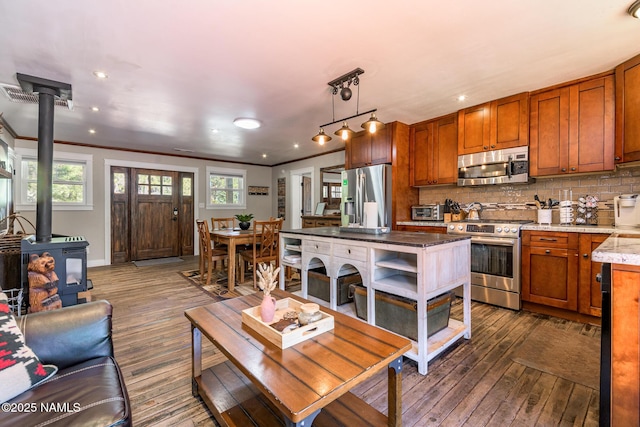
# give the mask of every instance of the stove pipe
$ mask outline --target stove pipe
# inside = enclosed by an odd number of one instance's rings
[[[49,242],[52,237],[52,185],[53,161],[53,125],[55,96],[64,99],[72,99],[71,85],[41,78],[17,73],[17,78],[24,92],[39,92],[38,156],[37,196],[36,217],[36,242]]]

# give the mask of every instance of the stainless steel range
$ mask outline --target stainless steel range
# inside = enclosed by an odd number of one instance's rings
[[[520,272],[521,258],[521,226],[532,221],[474,220],[467,220],[448,224],[447,230],[448,234],[462,234],[471,236],[471,299],[516,310],[521,308],[520,294],[521,290]]]

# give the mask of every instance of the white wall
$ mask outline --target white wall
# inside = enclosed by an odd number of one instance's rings
[[[54,210],[52,214],[52,232],[58,234],[84,236],[89,242],[88,266],[108,265],[110,256],[110,248],[108,240],[110,225],[107,221],[109,216],[109,192],[107,179],[110,165],[128,165],[133,164],[150,165],[163,165],[159,169],[168,168],[179,170],[193,171],[196,176],[195,190],[196,206],[194,218],[208,219],[213,216],[232,216],[237,213],[242,213],[238,210],[211,210],[205,208],[207,185],[206,166],[247,169],[247,185],[264,186],[264,183],[272,182],[272,167],[244,165],[186,158],[101,149],[63,144],[54,144],[54,152],[67,152],[89,154],[93,155],[93,209],[88,211],[66,211]],[[247,209],[242,212],[252,212],[257,219],[265,219],[274,214],[277,210],[273,204],[274,197],[264,196],[247,196]],[[37,149],[37,142],[17,139],[14,147]],[[35,224],[35,208],[31,211],[24,210],[19,213]],[[270,196],[278,191],[273,184],[270,189]]]
[[[291,171],[301,170],[309,168],[313,170],[312,177],[312,183],[314,207],[317,202],[321,200],[320,168],[344,164],[345,160],[345,151],[340,151],[324,155],[273,167],[272,189],[275,189],[273,196],[272,203],[274,211],[274,216],[277,211],[277,180],[282,177],[286,178],[286,217],[283,228],[291,228],[291,219],[293,215],[300,216],[299,212],[292,212],[291,205],[293,198],[294,191],[300,191],[299,188],[293,188],[291,180]]]

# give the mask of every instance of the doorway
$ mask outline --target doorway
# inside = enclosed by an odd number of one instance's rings
[[[190,255],[194,253],[193,223],[194,219],[193,186],[193,173],[151,169],[133,168],[112,166],[110,175],[111,189],[111,263],[118,263],[175,256]]]
[[[306,210],[312,213],[315,197],[313,185],[315,178],[314,168],[307,168],[290,171],[291,180],[290,201],[291,222],[289,224],[292,229],[297,229],[302,227],[302,223],[301,216]],[[307,189],[305,192],[305,186]]]

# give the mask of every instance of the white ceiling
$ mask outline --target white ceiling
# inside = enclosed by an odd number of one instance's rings
[[[66,0],[0,0],[0,83],[17,84],[16,72],[73,84],[73,111],[55,108],[55,140],[178,154],[175,148],[193,150],[192,156],[272,165],[342,148],[344,143],[333,134],[340,124],[325,129],[334,139],[322,147],[311,141],[320,124],[355,114],[357,90],[349,103],[336,96],[334,116],[328,82],[360,66],[366,72],[360,76],[360,112],[377,107],[379,119],[410,124],[511,94],[528,91],[613,69],[616,65],[640,52],[640,21],[625,13],[632,0],[455,0],[408,0],[395,2],[368,0],[241,0],[193,0],[182,2],[166,0],[114,0],[92,1]],[[38,105],[12,103],[0,94],[0,113],[19,136],[37,137]],[[264,123],[260,130],[242,130],[231,124],[236,117],[256,117]],[[93,70],[105,70],[109,78],[100,82],[93,75]],[[351,127],[359,130],[365,116],[350,121]],[[455,100],[460,93],[469,96],[463,104]]]

